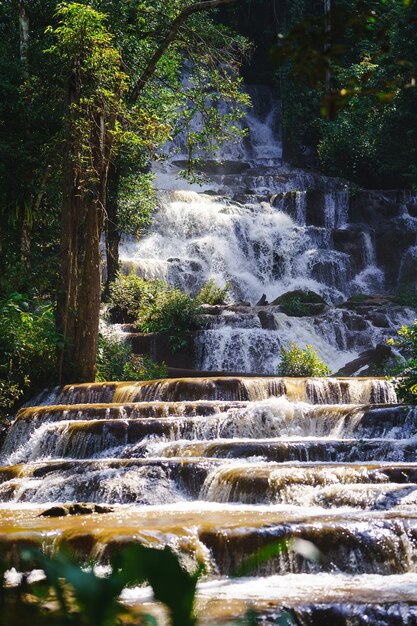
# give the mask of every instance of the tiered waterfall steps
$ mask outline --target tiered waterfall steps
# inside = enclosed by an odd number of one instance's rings
[[[65,540],[82,559],[104,562],[116,550],[132,540],[151,545],[169,545],[183,554],[189,566],[196,561],[204,562],[207,572],[199,587],[197,606],[202,623],[232,621],[251,604],[272,625],[282,607],[292,608],[298,622],[309,626],[331,624],[417,624],[417,408],[397,404],[392,384],[383,379],[225,378],[179,379],[133,383],[101,383],[66,387],[38,397],[37,406],[21,409],[12,425],[0,453],[0,542],[4,550],[16,556],[22,547],[35,544],[51,552]],[[78,502],[107,503],[113,511],[79,516],[42,517],[42,513],[52,506]],[[295,547],[255,566],[249,577],[238,579],[230,577],[247,559],[262,548],[281,541]],[[140,605],[148,593],[142,589],[128,591],[124,600]],[[317,549],[312,560],[311,543]]]

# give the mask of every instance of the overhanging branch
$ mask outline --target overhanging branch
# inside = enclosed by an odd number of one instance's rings
[[[159,61],[170,45],[175,39],[181,27],[190,16],[196,13],[206,11],[217,7],[221,5],[230,4],[237,0],[205,0],[191,5],[185,8],[177,17],[173,22],[169,31],[165,38],[153,55],[146,68],[135,84],[131,93],[131,100],[135,102],[148,81],[154,73]]]

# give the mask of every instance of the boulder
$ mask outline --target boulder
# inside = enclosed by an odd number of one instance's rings
[[[265,294],[262,294],[261,298],[260,299],[257,303],[256,306],[264,306],[268,305],[268,302]]]
[[[75,504],[57,505],[52,507],[41,513],[38,517],[58,517],[72,515],[79,515],[100,514],[113,512],[114,508],[97,504],[85,503],[73,503]]]
[[[278,328],[274,315],[271,312],[267,311],[259,311],[258,314],[262,329],[271,330],[277,330]]]
[[[371,376],[380,375],[382,374],[387,364],[395,358],[395,356],[390,346],[385,344],[379,344],[374,348],[362,353],[355,359],[347,363],[338,371],[333,375],[338,376]]]
[[[297,317],[310,316],[319,314],[323,312],[327,306],[327,304],[323,298],[318,294],[312,291],[296,290],[288,292],[276,298],[271,304],[279,307],[286,314],[290,316]]]

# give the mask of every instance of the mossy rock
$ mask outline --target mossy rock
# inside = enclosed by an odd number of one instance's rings
[[[296,290],[284,293],[270,304],[279,306],[282,311],[287,315],[297,317],[317,315],[323,312],[327,305],[324,299],[318,294],[312,291],[306,290]]]

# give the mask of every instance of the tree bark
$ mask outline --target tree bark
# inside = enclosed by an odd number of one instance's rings
[[[119,269],[119,247],[121,236],[118,219],[118,200],[119,186],[121,177],[121,173],[119,161],[118,160],[110,167],[109,174],[108,195],[107,199],[106,238],[106,253],[107,271],[105,292],[105,296],[108,296],[111,283],[113,282]]]

